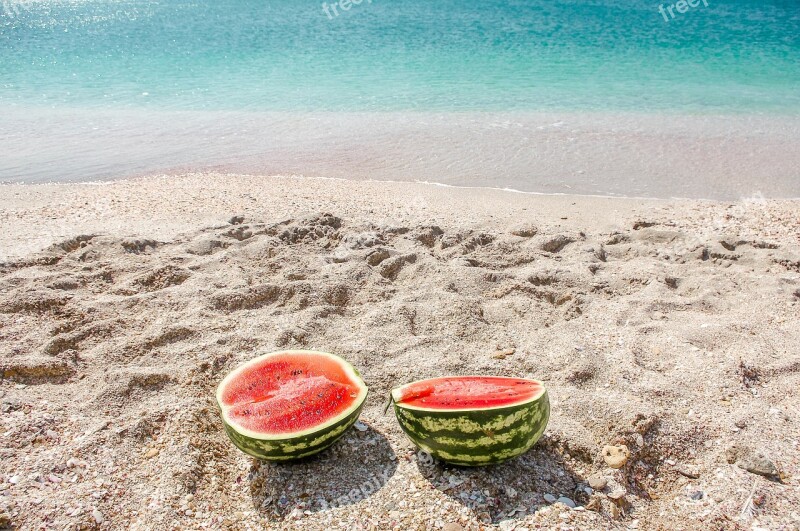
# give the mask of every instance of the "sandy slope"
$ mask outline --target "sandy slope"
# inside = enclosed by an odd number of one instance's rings
[[[800,324],[800,201],[673,202],[523,195],[418,185],[216,175],[189,175],[94,185],[5,186],[0,192],[0,347],[0,519],[22,529],[80,527],[160,529],[295,527],[305,529],[435,529],[445,526],[519,528],[749,529],[754,526],[793,529],[800,527]],[[233,448],[222,433],[211,393],[224,372],[259,353],[293,346],[338,352],[360,368],[372,390],[359,428],[322,456],[294,465],[261,465]],[[382,414],[389,388],[410,380],[447,373],[499,374],[541,377],[550,388],[554,413],[546,436],[527,456],[491,469],[457,469],[418,456],[391,416]],[[603,445],[625,443],[633,454],[624,469],[614,472],[602,462]],[[781,474],[769,479],[742,469],[760,452]],[[574,510],[544,501],[544,494],[568,497],[587,509]],[[608,479],[604,491],[587,493],[588,478],[596,473]]]

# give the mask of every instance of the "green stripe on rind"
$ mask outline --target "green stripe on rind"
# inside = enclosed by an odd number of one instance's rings
[[[360,405],[341,421],[318,432],[301,437],[288,437],[282,440],[265,440],[249,437],[238,432],[228,424],[224,423],[226,433],[235,446],[247,454],[260,459],[271,461],[288,461],[313,455],[331,446],[356,422],[363,407],[364,401]]]
[[[534,401],[513,406],[483,410],[441,410],[437,411],[406,408],[401,404],[394,403],[395,412],[400,426],[413,442],[424,451],[446,462],[464,466],[477,466],[499,463],[527,452],[538,440],[546,429],[550,411],[548,395],[546,391]]]

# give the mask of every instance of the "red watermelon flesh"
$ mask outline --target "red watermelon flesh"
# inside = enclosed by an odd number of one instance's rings
[[[228,407],[227,416],[241,427],[259,433],[272,435],[294,433],[315,427],[339,415],[352,406],[359,395],[360,387],[348,374],[342,365],[331,358],[310,353],[294,353],[288,352],[279,356],[274,356],[245,367],[225,386],[220,395],[221,403]]]
[[[457,376],[431,379],[413,383],[402,388],[402,393],[398,402],[413,407],[447,410],[462,410],[509,406],[530,400],[542,392],[543,388],[538,382],[530,380],[501,377],[467,376]]]

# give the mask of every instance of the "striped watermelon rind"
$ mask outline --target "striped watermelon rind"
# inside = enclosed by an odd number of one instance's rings
[[[423,451],[443,461],[459,466],[480,466],[500,463],[523,454],[533,447],[545,431],[549,419],[550,409],[548,394],[541,382],[530,380],[542,386],[541,392],[528,400],[511,405],[479,409],[457,410],[430,409],[413,406],[400,402],[404,388],[420,382],[413,382],[395,389],[391,393],[396,416],[401,427],[410,439]]]
[[[216,399],[226,433],[235,446],[247,454],[262,460],[273,461],[289,461],[306,457],[319,453],[332,445],[357,421],[368,394],[368,389],[357,370],[343,358],[330,353],[307,350],[294,350],[269,353],[253,359],[238,367],[224,378],[217,388]],[[352,381],[359,386],[359,394],[353,400],[353,405],[339,415],[324,423],[306,430],[291,434],[271,435],[255,432],[239,426],[226,415],[226,407],[222,404],[221,396],[226,384],[236,378],[239,373],[251,365],[256,364],[271,356],[283,355],[289,353],[323,355],[340,364],[348,373]]]

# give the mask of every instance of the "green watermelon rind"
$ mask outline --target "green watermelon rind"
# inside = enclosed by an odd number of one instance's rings
[[[513,405],[479,409],[451,410],[436,410],[405,405],[399,402],[404,386],[391,391],[396,416],[403,431],[423,451],[443,461],[459,466],[479,466],[497,464],[521,455],[531,449],[544,433],[549,419],[550,409],[548,394],[541,382],[530,380],[542,386],[542,391],[530,399]]]
[[[354,367],[341,357],[325,352],[306,350],[289,350],[269,353],[255,358],[236,368],[221,381],[216,391],[216,400],[226,433],[235,446],[245,453],[259,459],[271,461],[289,461],[310,456],[324,450],[332,445],[357,421],[365,402],[368,390],[359,373]],[[343,366],[350,374],[351,379],[358,384],[360,391],[350,408],[325,423],[291,435],[273,435],[255,432],[236,425],[235,421],[227,418],[226,409],[221,400],[222,391],[227,383],[235,379],[236,375],[251,364],[258,363],[268,357],[294,353],[324,355]]]

